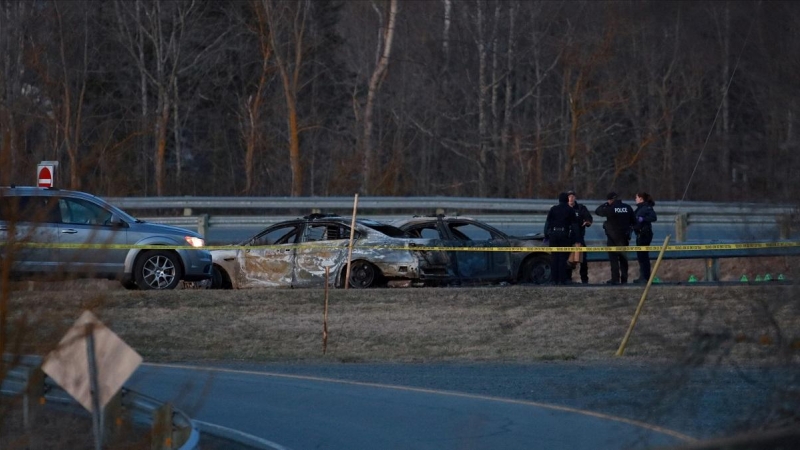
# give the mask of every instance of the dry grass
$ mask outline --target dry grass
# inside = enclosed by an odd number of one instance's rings
[[[528,362],[557,360],[612,361],[642,293],[642,286],[612,287],[583,286],[565,287],[512,286],[479,288],[425,288],[330,291],[327,354],[322,352],[324,290],[277,289],[242,291],[177,290],[166,293],[119,290],[114,282],[89,282],[19,284],[10,299],[9,342],[19,344],[13,351],[43,355],[53,349],[71,324],[86,308],[91,310],[149,362],[251,361],[366,362]],[[623,361],[668,362],[685,365],[742,364],[765,366],[800,362],[800,304],[797,285],[761,283],[720,287],[694,285],[653,287]],[[12,415],[1,418],[0,448],[55,449],[69,435],[71,449],[91,447],[88,418],[61,414],[44,416],[34,437],[22,431],[18,408],[11,408]],[[150,442],[145,431],[115,443],[114,448],[147,448]],[[662,271],[662,278],[683,277],[695,268],[683,263]],[[590,276],[593,281],[606,274],[607,267],[595,263]],[[230,448],[230,443],[209,441],[207,437],[203,448]]]
[[[240,361],[384,361],[409,362],[458,361],[506,361],[523,362],[558,359],[610,359],[618,347],[642,293],[641,287],[512,287],[355,290],[330,291],[327,354],[322,353],[323,290],[291,290],[215,291],[185,290],[169,292],[110,291],[50,291],[16,292],[11,299],[14,317],[30,321],[21,352],[41,354],[52,348],[83,309],[90,309],[148,361]],[[761,284],[723,287],[693,286],[653,286],[625,355],[631,358],[679,361],[693,360],[749,362],[767,364],[800,359],[800,305],[794,285]]]

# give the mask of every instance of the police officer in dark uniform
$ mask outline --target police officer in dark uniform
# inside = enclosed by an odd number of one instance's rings
[[[592,225],[593,221],[593,217],[586,206],[577,202],[577,196],[574,190],[569,190],[567,193],[569,206],[573,208],[579,227],[579,232],[574,242],[581,244],[581,246],[586,247],[585,236],[586,229]],[[587,252],[580,252],[581,257],[579,275],[580,273],[581,283],[588,284],[588,275]],[[570,281],[572,277],[573,266],[568,264],[567,269],[567,277]]]
[[[607,218],[603,226],[607,237],[607,246],[628,246],[630,239],[633,225],[635,224],[636,220],[632,207],[619,200],[616,192],[610,192],[607,196],[607,202],[600,205],[596,210],[596,215]],[[626,255],[622,252],[608,252],[611,269],[611,278],[606,284],[623,284],[627,283],[628,275],[628,261]]]
[[[653,237],[652,223],[657,221],[657,215],[654,209],[655,203],[651,196],[645,192],[640,192],[636,194],[636,209],[634,212],[636,220],[633,230],[636,236],[636,246],[648,246],[651,244]],[[637,251],[637,258],[639,265],[640,276],[633,283],[647,283],[651,275],[651,268],[650,264],[649,253],[645,251]]]
[[[549,242],[550,247],[570,247],[574,244],[574,240],[578,234],[578,223],[573,210],[568,203],[568,197],[567,193],[561,193],[558,198],[559,204],[552,207],[548,213],[545,223],[544,232],[545,237]],[[569,252],[554,252],[550,254],[552,258],[551,271],[553,284],[562,285],[567,283],[567,261]]]

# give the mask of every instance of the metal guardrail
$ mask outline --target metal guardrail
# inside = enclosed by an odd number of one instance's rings
[[[144,220],[195,229],[205,236],[210,228],[263,227],[310,212],[336,212],[350,215],[354,200],[349,197],[119,197],[106,200],[126,210],[146,212]],[[365,197],[359,199],[358,205],[361,216],[383,221],[389,221],[415,214],[430,215],[440,213],[451,215],[466,215],[495,226],[521,224],[541,226],[549,209],[556,203],[552,199],[507,199],[440,197]],[[796,207],[770,204],[750,203],[728,203],[663,201],[658,203],[659,223],[674,223],[674,242],[685,242],[688,227],[695,225],[775,226],[781,239],[789,239],[799,214]],[[603,200],[583,199],[580,201],[592,209]],[[242,211],[237,215],[232,211]]]
[[[168,411],[171,415],[171,431],[170,441],[174,442],[169,448],[180,450],[196,450],[200,448],[200,431],[190,417],[181,411],[170,407]],[[164,408],[166,404],[158,400],[123,387],[120,393],[121,404],[131,413],[131,417],[134,422],[154,426],[156,412]],[[35,358],[23,358],[21,364],[8,371],[4,380],[0,380],[5,386],[17,388],[14,390],[2,390],[0,393],[8,395],[27,395],[31,373],[38,368],[39,364]],[[42,380],[44,384],[43,389],[45,399],[51,402],[75,406],[77,410],[83,411],[82,407],[65,391],[58,385],[46,377]],[[25,420],[27,421],[30,399],[26,399],[23,404]],[[2,357],[7,362],[12,361],[8,354]],[[163,448],[163,446],[154,444],[153,448]]]
[[[353,198],[349,197],[201,197],[185,196],[183,197],[128,197],[106,198],[108,202],[123,208],[132,210],[195,209],[207,210],[222,209],[279,210],[309,210],[316,209],[324,211],[340,210],[351,211],[353,206]],[[430,214],[441,208],[446,212],[505,212],[539,214],[547,212],[557,201],[549,199],[513,199],[491,198],[439,197],[360,197],[358,203],[359,210],[375,211],[399,210]],[[756,203],[723,203],[684,201],[664,201],[658,203],[659,212],[667,214],[745,215],[752,214],[774,216],[798,213],[796,207]],[[593,209],[595,205],[601,204],[604,200],[582,199],[579,201]]]

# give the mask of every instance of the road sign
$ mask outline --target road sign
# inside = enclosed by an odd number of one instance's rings
[[[143,358],[102,323],[89,311],[85,311],[64,336],[55,350],[48,354],[42,366],[43,371],[89,411],[93,413],[89,357],[87,349],[87,324],[94,341],[94,360],[96,360],[98,401],[100,411],[104,407],[141,363]]]
[[[37,167],[37,186],[47,188],[55,186],[55,170],[58,165],[58,161],[41,161]]]

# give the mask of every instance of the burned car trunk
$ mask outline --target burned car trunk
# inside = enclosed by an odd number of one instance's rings
[[[550,256],[540,238],[523,239],[511,237],[489,225],[467,217],[449,217],[440,215],[397,220],[391,223],[414,237],[435,240],[442,251],[433,251],[437,256],[438,267],[440,271],[435,279],[439,283],[451,283],[456,284],[467,283],[476,284],[506,282],[543,284],[550,281]],[[514,247],[530,249],[525,251],[510,251]],[[444,263],[448,266],[443,270],[440,263]],[[447,247],[455,250],[446,251]]]

